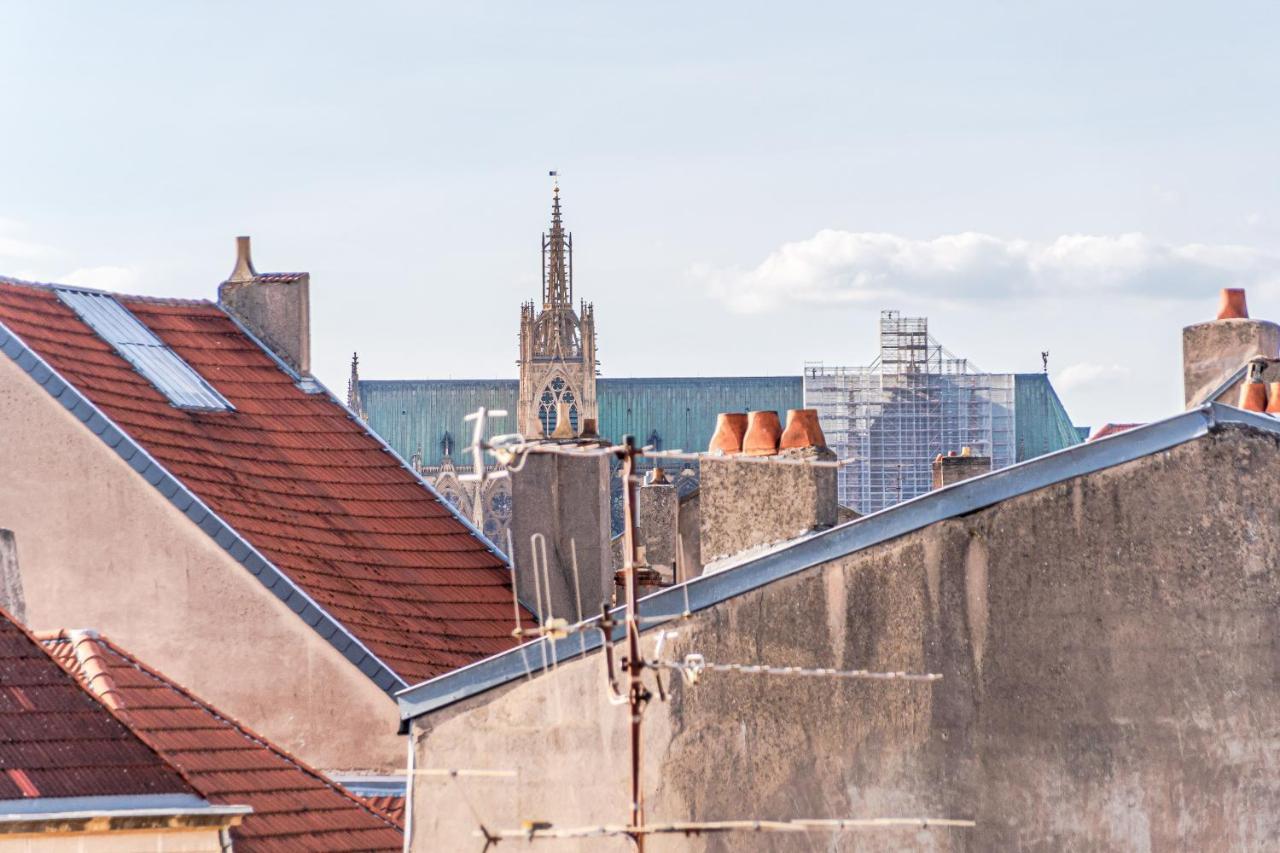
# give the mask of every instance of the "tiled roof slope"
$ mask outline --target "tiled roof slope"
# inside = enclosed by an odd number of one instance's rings
[[[196,795],[194,789],[155,751],[144,743],[48,655],[38,642],[0,610],[0,800],[166,794]]]
[[[233,413],[177,409],[60,301],[52,287],[0,280],[0,321],[307,594],[407,683],[431,677],[512,646],[511,591],[503,561],[334,399],[326,394],[307,393],[215,303],[120,296],[116,298],[234,405]]]
[[[99,693],[110,692],[119,706],[117,712],[139,737],[185,773],[198,793],[213,803],[250,805],[254,811],[231,831],[237,853],[272,853],[299,850],[326,851],[400,851],[405,839],[397,822],[198,698],[103,638],[77,631],[44,640],[47,648],[61,663]]]

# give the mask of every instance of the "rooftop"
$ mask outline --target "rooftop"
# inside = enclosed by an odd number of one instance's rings
[[[0,279],[0,349],[322,636],[387,692],[511,647],[511,592],[504,557],[321,385],[293,373],[219,306],[207,301],[107,295],[230,404],[222,410],[178,407],[59,296],[78,289]]]
[[[183,772],[193,788],[212,803],[247,804],[254,809],[232,833],[236,850],[245,853],[269,853],[293,850],[401,850],[404,841],[398,818],[352,794],[274,744],[230,718],[106,639],[90,632],[63,632],[43,638],[46,649],[89,689],[114,706],[120,719],[142,740]]]
[[[57,664],[33,637],[0,610],[0,767],[0,801],[30,801],[25,811],[103,810],[103,803],[109,803],[107,810],[157,803],[199,803],[196,790],[181,774]],[[0,812],[14,811],[1,803]]]
[[[761,553],[752,553],[717,566],[718,570],[641,598],[636,608],[650,629],[681,618],[683,612],[697,613],[729,599],[835,559],[890,540],[948,518],[962,516],[1038,489],[1164,451],[1227,427],[1242,426],[1280,436],[1280,420],[1218,404],[1208,405],[1095,441],[1080,444],[927,493],[919,497],[820,532],[808,534]],[[427,714],[600,647],[599,631],[581,631],[559,641],[535,641],[401,691],[397,696],[403,722]]]

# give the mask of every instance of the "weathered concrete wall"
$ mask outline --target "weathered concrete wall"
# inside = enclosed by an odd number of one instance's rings
[[[1250,319],[1230,319],[1197,324],[1183,328],[1184,404],[1189,408],[1204,402],[1209,393],[1248,360],[1257,356],[1273,358],[1280,354],[1280,326],[1269,321]],[[1234,397],[1229,403],[1235,404]]]
[[[636,492],[636,513],[639,543],[645,550],[645,558],[648,565],[658,571],[667,579],[673,578],[678,548],[678,497],[675,487],[669,483],[655,483],[642,486]]]
[[[94,627],[209,702],[321,768],[387,771],[404,765],[404,743],[396,734],[395,703],[317,634],[6,357],[0,362],[0,526],[15,531],[29,624],[35,630]]]
[[[609,521],[609,460],[602,456],[529,453],[518,470],[511,472],[512,521],[511,528],[519,600],[535,608],[534,564],[531,537],[537,533],[545,537],[553,614],[577,622],[577,604],[571,558],[576,549],[583,616],[598,614],[603,601],[612,599],[614,586]]]
[[[223,849],[218,829],[203,829],[128,830],[92,832],[62,832],[52,831],[36,834],[0,835],[0,853],[222,853]]]
[[[701,552],[700,513],[700,491],[696,491],[678,500],[678,534],[680,539],[681,559],[680,571],[690,577],[701,575],[703,565]]]
[[[781,461],[764,462],[738,458],[707,455],[700,458],[700,545],[702,561],[709,563],[754,547],[783,541],[814,529],[833,526],[837,522],[836,468],[806,464],[791,464]],[[835,455],[824,449],[821,454],[805,451],[815,460],[832,461]]]
[[[1056,850],[1248,850],[1268,848],[1280,837],[1280,587],[1280,512],[1274,500],[1280,453],[1271,437],[1233,429],[1120,467],[1041,490],[840,559],[718,605],[682,625],[669,658],[697,650],[708,660],[942,672],[935,686],[707,673],[693,688],[676,681],[670,702],[651,705],[644,723],[649,820],[916,815],[973,817],[977,830],[884,831],[836,836],[744,835],[655,840],[649,851]],[[415,791],[414,850],[463,849],[474,827],[463,793],[490,827],[516,827],[526,818],[573,826],[626,819],[626,712],[605,702],[601,658],[595,655],[419,719],[413,733],[419,766],[514,768],[520,778],[420,784]],[[547,851],[627,851],[623,841],[594,839],[580,844],[539,842]]]

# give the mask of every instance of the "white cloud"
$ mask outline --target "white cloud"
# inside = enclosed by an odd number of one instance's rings
[[[1280,258],[1248,246],[1163,243],[1138,233],[1111,236],[1063,235],[1050,242],[1005,239],[985,234],[969,232],[921,240],[883,233],[822,230],[810,239],[782,245],[753,269],[717,269],[703,265],[690,269],[690,276],[736,312],[755,313],[790,304],[874,303],[907,296],[962,300],[1002,298],[1083,297],[1134,295],[1162,298],[1201,298],[1223,286],[1280,285]]]
[[[1086,363],[1073,364],[1059,371],[1053,383],[1060,389],[1064,391],[1088,387],[1111,381],[1122,380],[1130,376],[1132,372],[1129,368],[1118,364]]]
[[[97,266],[77,269],[55,278],[58,283],[112,291],[130,291],[136,284],[139,277],[136,269],[131,267],[109,266]]]

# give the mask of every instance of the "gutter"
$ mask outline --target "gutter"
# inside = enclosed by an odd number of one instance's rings
[[[796,541],[778,550],[745,560],[732,567],[650,594],[637,603],[638,615],[646,619],[646,627],[656,627],[680,618],[686,609],[694,613],[805,570],[905,535],[946,519],[962,516],[1061,482],[1165,451],[1202,437],[1225,426],[1242,426],[1280,436],[1280,420],[1216,403],[1211,404],[1092,442],[1076,445],[939,489],[905,502]],[[403,733],[410,721],[600,647],[599,631],[582,631],[556,641],[536,640],[397,692]],[[614,631],[615,639],[622,639],[622,625]],[[588,625],[600,619],[585,620]]]

